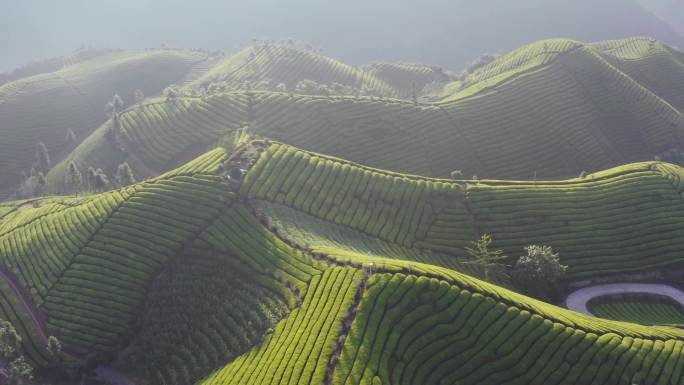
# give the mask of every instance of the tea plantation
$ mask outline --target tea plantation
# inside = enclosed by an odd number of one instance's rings
[[[434,66],[406,63],[345,64],[299,42],[260,41],[233,54],[206,50],[78,51],[67,57],[35,63],[0,77],[0,308],[0,320],[10,321],[20,339],[0,322],[0,348],[14,342],[41,381],[158,385],[310,385],[547,385],[684,385],[684,316],[679,306],[666,298],[596,296],[588,302],[591,315],[568,310],[564,295],[612,283],[655,282],[678,287],[684,274],[684,74],[684,53],[647,37],[587,44],[569,40],[546,40],[476,63],[459,74]],[[544,293],[533,290],[548,276],[520,281],[533,245],[540,245],[558,273]],[[10,355],[0,349],[0,384],[12,375]]]
[[[272,84],[315,76],[292,70],[299,59],[282,64],[282,56],[315,55],[277,46],[261,47],[258,56],[241,53],[217,61],[203,75],[233,84],[198,96],[181,96],[170,99],[151,99],[122,111],[120,117],[125,146],[110,141],[105,134],[112,122],[100,127],[47,175],[49,192],[70,191],[64,183],[70,161],[82,169],[100,168],[111,177],[120,163],[127,160],[140,177],[149,177],[178,166],[213,147],[227,135],[239,128],[306,149],[393,171],[447,178],[455,170],[465,177],[524,179],[569,178],[630,162],[651,160],[680,152],[683,128],[684,55],[648,38],[590,44],[564,40],[541,41],[502,56],[459,81],[445,85],[443,99],[427,103],[406,97],[406,88],[391,78],[413,79],[410,84],[443,84],[452,76],[425,67],[376,64],[364,67],[364,74],[372,72],[378,81],[397,91],[372,92],[355,80],[345,83],[359,92],[354,96],[339,90],[322,95],[286,87],[281,90]],[[353,71],[340,64],[320,75],[324,84],[347,81],[334,75]],[[234,71],[221,70],[223,61],[244,60],[259,74],[231,79],[243,72],[243,65],[223,63]],[[267,78],[269,86],[244,88],[245,81],[252,83]],[[188,89],[213,82],[199,80]],[[410,70],[416,75],[397,75]],[[301,68],[310,69],[314,66],[302,64]],[[438,80],[427,83],[428,76]],[[317,55],[319,61],[330,63]]]
[[[611,321],[578,314],[512,291],[507,277],[492,277],[502,287],[463,273],[481,276],[481,272],[463,263],[464,246],[486,231],[512,256],[522,253],[522,245],[541,241],[563,250],[562,262],[570,266],[568,279],[630,271],[638,260],[642,269],[681,266],[681,245],[672,241],[683,216],[658,214],[681,211],[680,167],[656,162],[629,165],[567,181],[533,182],[433,179],[385,171],[263,140],[247,142],[229,153],[219,148],[159,177],[99,195],[4,204],[0,230],[0,262],[7,277],[2,282],[3,316],[17,325],[32,360],[38,365],[47,363],[38,334],[58,335],[75,358],[92,351],[106,354],[119,369],[155,384],[239,384],[243,383],[340,384],[486,384],[519,383],[630,384],[635,377],[650,383],[681,383],[683,375],[684,332],[676,328]],[[653,257],[636,259],[636,248],[624,240],[652,244]],[[601,233],[602,222],[620,213],[619,207],[629,215]],[[632,223],[628,217],[636,210],[653,213],[645,223]],[[230,171],[237,167],[248,170],[242,178]],[[590,249],[601,252],[587,259]],[[540,211],[530,216],[528,206]]]

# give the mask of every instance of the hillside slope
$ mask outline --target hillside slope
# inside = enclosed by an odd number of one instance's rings
[[[651,39],[637,38],[628,40],[586,44],[568,40],[540,41],[503,56],[450,87],[443,102],[425,104],[386,98],[306,95],[265,91],[220,92],[198,97],[181,97],[170,100],[154,99],[128,109],[121,114],[124,144],[107,141],[104,134],[110,123],[101,127],[48,175],[49,191],[70,191],[64,184],[67,165],[73,160],[82,171],[89,167],[101,168],[111,176],[122,161],[130,163],[139,177],[149,177],[178,166],[207,150],[239,128],[303,148],[390,170],[447,178],[453,170],[460,170],[462,175],[489,178],[567,178],[629,162],[650,160],[666,152],[684,147],[684,54]],[[414,75],[401,75],[404,84],[392,79],[384,64],[365,67],[401,89]]]
[[[207,72],[186,86],[193,88],[215,87],[228,90],[245,89],[247,85],[259,89],[274,89],[281,84],[285,86],[285,90],[295,91],[300,81],[307,80],[330,87],[330,92],[334,92],[334,86],[344,86],[356,89],[365,94],[373,94],[391,96],[396,96],[399,92],[386,83],[359,68],[322,55],[312,50],[296,46],[295,43],[287,44],[265,42],[245,49],[216,62]]]
[[[64,56],[35,61],[9,71],[0,73],[0,85],[23,78],[49,72],[53,72],[61,69],[67,66],[76,64],[82,61],[87,60],[106,53],[104,50],[88,49],[78,49],[69,54]]]
[[[75,145],[105,121],[105,105],[116,92],[128,103],[132,102],[134,92],[137,88],[150,95],[157,94],[165,87],[182,76],[193,63],[203,59],[202,54],[180,51],[151,51],[147,52],[110,52],[55,71],[23,78],[0,86],[0,183],[0,191],[19,183],[21,171],[28,173],[34,161],[37,143],[44,142],[55,163],[65,156]],[[68,144],[66,139],[69,128],[75,133],[77,143]]]
[[[581,384],[631,384],[636,377],[648,383],[684,383],[684,332],[675,328],[646,326],[598,319],[549,305],[468,275],[461,264],[464,244],[488,231],[514,257],[522,246],[536,241],[555,246],[571,269],[569,279],[631,271],[635,260],[641,269],[660,267],[681,268],[681,245],[672,242],[682,227],[682,168],[662,163],[635,164],[568,181],[540,182],[439,180],[384,171],[266,141],[254,141],[239,146],[230,154],[220,148],[159,177],[118,190],[91,196],[37,200],[30,208],[23,202],[3,204],[0,219],[0,265],[45,316],[47,328],[61,337],[71,352],[121,352],[117,365],[156,384],[294,383],[298,384],[437,383],[458,381],[462,384],[567,384],[568,379]],[[20,315],[12,321],[23,328],[29,342],[32,324]],[[648,216],[648,220],[629,221],[635,211]]]

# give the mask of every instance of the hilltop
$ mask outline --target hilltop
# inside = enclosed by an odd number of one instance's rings
[[[684,331],[666,326],[644,326],[589,317],[510,291],[510,281],[491,275],[497,285],[481,280],[482,272],[463,263],[463,246],[487,231],[514,257],[530,242],[545,242],[562,251],[563,261],[571,267],[566,284],[581,279],[660,268],[680,269],[682,245],[671,242],[682,226],[682,182],[683,168],[656,162],[630,165],[567,181],[531,182],[474,180],[452,181],[393,173],[267,141],[238,141],[234,150],[216,149],[185,165],[153,179],[97,195],[43,199],[4,203],[0,220],[0,264],[3,274],[21,285],[22,291],[0,285],[1,294],[10,299],[1,310],[23,333],[27,352],[38,365],[42,362],[38,335],[43,328],[59,338],[75,358],[97,352],[99,361],[156,384],[204,384],[293,382],[298,384],[433,383],[458,379],[462,384],[513,382],[531,384],[567,383],[568,379],[585,384],[629,384],[636,374],[648,383],[681,381],[680,357]],[[649,220],[629,221],[632,211],[648,212]],[[38,312],[45,324],[29,321]],[[561,199],[572,192],[575,200]],[[648,357],[667,351],[656,360]]]
[[[684,129],[684,54],[649,38],[634,39],[585,44],[570,40],[544,40],[505,54],[449,83],[442,82],[455,76],[423,66],[378,64],[357,68],[337,63],[318,54],[276,45],[261,47],[248,66],[240,63],[258,48],[218,60],[202,74],[178,89],[179,95],[172,98],[155,98],[131,106],[120,114],[120,135],[115,141],[107,138],[113,124],[110,119],[47,174],[47,192],[70,192],[66,183],[68,167],[72,162],[83,173],[90,167],[113,177],[119,165],[127,161],[138,179],[159,175],[212,148],[239,129],[307,149],[390,170],[447,178],[455,170],[468,177],[533,179],[566,178],[630,162],[660,159],[680,162]],[[358,79],[374,79],[370,84],[384,84],[390,95],[406,94],[406,84],[444,86],[440,101],[425,102],[426,90],[414,100],[362,94]],[[321,62],[318,92],[277,88],[277,84],[292,84],[305,77],[310,62],[302,59],[301,66],[283,65],[284,57],[301,57]],[[246,82],[253,85],[247,90],[226,91],[214,84],[228,84],[235,87]],[[353,81],[344,82],[342,69],[347,69]],[[348,90],[334,94],[332,84]]]

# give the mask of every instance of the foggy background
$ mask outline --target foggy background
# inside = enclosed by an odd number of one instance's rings
[[[587,41],[622,38],[637,35],[654,37],[676,46],[684,47],[684,2],[680,0],[641,0],[650,10],[632,0],[355,0],[340,1],[318,0],[58,0],[0,0],[0,71],[6,71],[31,61],[65,54],[84,45],[96,48],[135,48],[158,47],[163,43],[171,47],[200,48],[215,48],[233,51],[250,44],[253,38],[294,39],[308,42],[324,49],[324,53],[355,65],[382,60],[413,62],[442,65],[452,69],[459,69],[482,53],[493,53],[514,48],[539,39],[561,37]]]

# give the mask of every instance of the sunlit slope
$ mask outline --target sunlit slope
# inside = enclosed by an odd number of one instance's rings
[[[5,204],[0,222],[0,265],[17,278],[46,318],[49,331],[61,336],[67,348],[81,352],[124,352],[115,364],[155,384],[285,384],[434,384],[457,381],[462,384],[565,384],[568,378],[583,384],[631,384],[636,375],[648,383],[682,383],[684,332],[676,328],[654,327],[596,319],[544,303],[464,274],[455,258],[463,256],[462,247],[483,232],[492,231],[498,245],[514,251],[507,236],[554,245],[571,268],[571,278],[580,276],[582,264],[577,251],[589,239],[585,250],[627,249],[612,237],[598,244],[577,231],[623,211],[633,217],[633,207],[651,215],[644,225],[629,228],[616,216],[612,225],[644,243],[673,237],[664,227],[682,227],[677,223],[681,168],[664,164],[635,164],[574,180],[554,182],[515,182],[439,180],[384,171],[266,141],[255,141],[239,147],[230,155],[220,148],[157,178],[114,191],[86,197],[45,199],[30,207],[21,202]],[[507,213],[530,219],[525,204],[559,214],[569,241],[560,245],[534,234],[534,223],[515,223]],[[678,260],[655,247],[669,267]],[[31,330],[26,317],[19,314],[12,321]],[[248,170],[243,178],[231,178],[236,168]],[[629,266],[629,257],[614,260],[614,266]],[[489,210],[503,215],[482,221]],[[607,267],[596,265],[596,274],[607,272]],[[508,195],[522,187],[521,197]]]
[[[201,98],[182,98],[172,101],[152,100],[141,107],[131,108],[122,114],[123,128],[131,139],[129,154],[102,156],[117,149],[104,140],[103,127],[70,155],[81,168],[100,167],[110,175],[126,155],[134,159],[131,163],[144,163],[136,170],[143,176],[170,169],[215,146],[218,140],[238,128],[247,127],[249,131],[306,149],[340,157],[384,169],[446,178],[453,170],[460,170],[465,177],[524,179],[566,178],[630,162],[649,160],[684,143],[684,118],[679,109],[679,79],[684,77],[684,67],[678,64],[682,54],[658,43],[645,39],[585,45],[567,40],[542,41],[506,55],[468,77],[465,83],[474,82],[444,102],[433,104],[418,104],[408,101],[362,97],[311,96],[277,92],[236,92],[215,94]],[[53,187],[64,180],[65,162],[47,178]],[[624,46],[627,53],[608,54]],[[647,64],[654,60],[665,61],[668,65]],[[657,53],[650,56],[648,46]]]
[[[159,93],[164,87],[180,78],[194,62],[202,60],[202,54],[179,51],[149,51],[145,52],[114,52],[102,55],[59,70],[14,81],[0,87],[0,175],[0,189],[18,184],[21,171],[29,172],[34,158],[36,145],[39,141],[45,143],[54,161],[61,159],[69,150],[66,138],[68,129],[73,129],[79,142],[105,121],[105,105],[116,92],[128,103],[132,103],[134,90],[139,89],[148,95]]]
[[[585,384],[630,384],[635,377],[650,383],[666,382],[681,383],[682,366],[679,362],[684,347],[681,330],[666,328],[653,328],[595,319],[536,301],[444,268],[384,256],[359,253],[352,247],[346,255],[330,254],[314,245],[313,252],[330,261],[363,268],[364,274],[361,286],[341,270],[335,272],[337,279],[333,280],[329,270],[318,280],[313,281],[300,309],[281,323],[263,344],[203,380],[202,384],[265,383],[330,384],[436,384],[457,381],[462,384],[499,384],[503,382],[526,384],[565,384],[568,379]],[[278,159],[295,171],[308,154],[287,153],[287,147],[268,148],[247,175],[242,192],[252,197],[252,191],[271,191],[287,203],[290,192],[299,190],[303,196],[302,201],[335,209],[334,202],[341,204],[340,211],[349,212],[339,195],[355,196],[339,187],[345,182],[326,184],[311,176],[304,167],[296,176],[267,166]],[[392,184],[399,190],[386,190],[381,205],[390,204],[392,192],[402,195],[401,183],[420,182],[420,178],[403,176],[406,180]],[[281,221],[271,225],[280,235],[291,233],[286,227],[300,224]],[[341,326],[338,339],[330,338],[325,319]],[[330,187],[330,193],[307,194],[307,188]],[[392,176],[379,171],[367,170],[377,181]],[[344,316],[337,303],[352,304]],[[327,176],[341,180],[341,175],[329,170]],[[369,196],[384,195],[368,186]],[[348,176],[354,174],[352,166],[346,163]],[[382,214],[371,212],[369,218],[382,218]],[[330,161],[319,157],[318,162]],[[338,163],[340,171],[346,166]]]
[[[211,83],[231,89],[244,89],[248,83],[251,87],[260,88],[274,89],[280,84],[285,85],[287,90],[294,91],[299,81],[308,80],[331,87],[334,83],[355,88],[364,93],[391,96],[397,96],[398,91],[379,78],[374,77],[372,73],[368,73],[359,68],[341,62],[310,50],[303,49],[284,44],[261,44],[244,49],[217,62],[205,73],[193,82],[189,83],[187,87],[196,88],[210,85]]]
[[[570,266],[568,277],[572,279],[650,270],[667,266],[681,266],[684,243],[680,242],[684,215],[682,168],[662,163],[637,163],[566,181],[457,181],[428,179],[370,169],[342,160],[300,151],[288,146],[276,144],[268,149],[245,180],[242,191],[251,198],[267,202],[272,216],[292,216],[272,204],[283,205],[317,218],[343,226],[400,246],[460,256],[464,255],[463,248],[481,234],[492,233],[497,245],[513,257],[521,256],[524,246],[531,244],[546,244],[561,252],[562,262]],[[293,216],[295,229],[310,226],[321,229],[315,221],[300,220]],[[310,229],[310,233],[314,234],[320,230]]]

